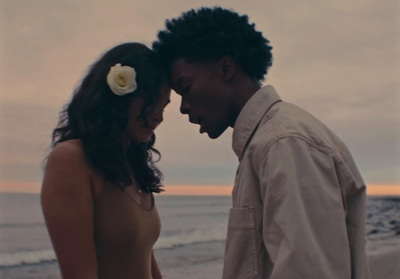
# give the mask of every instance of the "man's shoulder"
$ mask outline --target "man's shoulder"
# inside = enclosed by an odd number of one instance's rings
[[[255,132],[251,141],[252,148],[257,152],[266,152],[276,141],[287,138],[296,138],[300,140],[305,140],[316,145],[328,147],[334,149],[343,145],[343,143],[336,134],[314,115],[303,109],[293,104],[285,102],[280,102],[273,107],[262,119],[256,132]]]

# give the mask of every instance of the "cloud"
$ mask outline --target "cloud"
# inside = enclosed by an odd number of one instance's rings
[[[398,36],[399,24],[396,0],[381,1],[375,0],[351,1],[295,1],[291,0],[273,1],[189,1],[179,0],[151,2],[126,0],[106,1],[80,1],[22,0],[1,2],[1,39],[0,52],[2,63],[0,67],[0,129],[8,132],[0,134],[0,179],[34,181],[41,180],[41,161],[46,154],[51,132],[57,120],[58,113],[63,105],[68,102],[75,87],[90,64],[94,62],[101,53],[120,42],[129,41],[140,41],[150,46],[159,29],[163,28],[165,19],[180,15],[182,11],[201,6],[213,6],[217,4],[249,15],[250,21],[256,23],[256,28],[269,38],[273,46],[274,62],[265,82],[274,85],[283,99],[303,107],[318,117],[336,132],[349,146],[367,182],[382,183],[399,183],[400,161],[399,95],[400,83],[396,74],[400,71],[400,50]],[[187,117],[179,114],[179,97],[173,94],[171,106],[167,110],[164,122],[157,131],[157,145],[163,156],[159,166],[164,172],[167,183],[182,184],[231,184],[238,162],[231,148],[231,128],[218,140],[209,140],[206,135],[199,135],[198,126],[188,123]]]
[[[18,103],[8,103],[0,105],[0,127],[3,132],[0,135],[0,180],[27,181],[37,181],[41,180],[42,174],[42,166],[45,158],[49,150],[51,138],[51,132],[57,122],[58,110],[41,105]]]

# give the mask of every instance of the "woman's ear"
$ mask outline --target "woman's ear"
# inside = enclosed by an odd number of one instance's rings
[[[223,79],[225,82],[230,81],[235,74],[236,70],[236,63],[234,59],[230,56],[226,55],[222,57],[219,62],[219,66],[222,74]]]

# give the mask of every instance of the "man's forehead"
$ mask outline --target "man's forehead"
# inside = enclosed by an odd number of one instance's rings
[[[187,68],[190,68],[190,63],[189,63],[184,59],[186,58],[180,58],[176,60],[172,63],[170,70],[172,70],[169,72],[173,75],[176,75],[181,74],[187,70]]]
[[[179,81],[190,73],[190,69],[189,65],[184,58],[180,58],[180,59],[175,60],[172,64],[170,68],[170,80],[172,84],[172,85],[176,85]]]
[[[211,65],[207,63],[195,62],[189,62],[187,59],[183,58],[179,58],[172,63],[170,70],[170,78],[172,83],[175,84],[180,81],[180,80],[193,74],[209,68]]]

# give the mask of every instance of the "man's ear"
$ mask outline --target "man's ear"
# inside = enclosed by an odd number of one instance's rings
[[[219,62],[219,66],[223,79],[225,82],[230,81],[235,74],[237,66],[235,60],[230,56],[226,55],[222,57]]]

